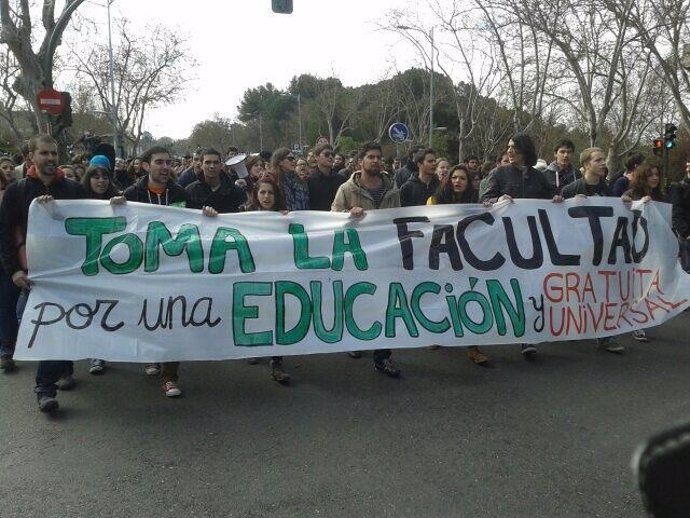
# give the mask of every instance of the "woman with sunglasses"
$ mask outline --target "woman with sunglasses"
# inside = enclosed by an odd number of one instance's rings
[[[284,202],[286,209],[290,211],[299,210],[309,210],[309,189],[307,183],[302,182],[295,171],[296,159],[292,151],[287,148],[279,148],[273,154],[271,160],[271,171],[275,178],[277,184],[284,197]]]

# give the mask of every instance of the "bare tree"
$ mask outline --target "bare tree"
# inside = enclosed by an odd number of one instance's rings
[[[429,106],[428,73],[416,68],[398,74],[394,77],[395,95],[397,102],[395,114],[398,120],[406,122],[411,134],[411,140],[418,144],[422,143],[428,134],[429,122]]]
[[[677,111],[686,128],[690,128],[690,110],[687,103],[690,92],[690,60],[688,56],[690,52],[690,0],[638,0],[628,3],[615,0],[601,0],[601,5],[615,15],[621,24],[625,22],[654,59],[654,70],[668,87],[668,92],[675,102]]]
[[[650,51],[640,44],[640,37],[631,25],[629,14],[634,13],[636,1],[632,0],[614,2],[619,12],[614,12],[606,6],[610,0],[524,0],[487,0],[484,9],[501,18],[503,27],[526,27],[533,31],[533,40],[549,51],[550,59],[549,66],[543,72],[554,85],[543,92],[544,98],[550,98],[565,108],[561,121],[569,119],[568,111],[575,115],[574,120],[587,132],[591,145],[599,145],[605,136],[610,135],[609,166],[616,167],[623,153],[639,142],[640,137],[645,134],[652,118],[651,107],[660,102],[658,91],[650,87],[650,77],[653,64]]]
[[[13,134],[14,140],[18,142],[26,137],[25,128],[21,127],[26,118],[21,116],[31,112],[29,108],[13,89],[12,86],[20,71],[19,65],[7,46],[0,48],[0,118]]]
[[[350,126],[351,120],[359,108],[362,100],[362,95],[361,90],[345,89],[338,78],[334,77],[330,77],[326,79],[320,79],[316,81],[317,100],[321,121],[325,123],[328,133],[329,141],[334,147],[338,147],[340,139],[343,134]]]
[[[472,30],[470,20],[473,16],[466,3],[459,0],[444,3],[439,0],[428,0],[423,9],[429,13],[432,25],[427,27],[427,22],[421,20],[419,13],[406,10],[393,10],[387,25],[382,28],[401,34],[417,49],[428,69],[439,69],[450,85],[458,123],[458,156],[462,159],[465,154],[466,143],[474,137],[480,125],[491,118],[495,104],[485,102],[496,93],[501,80],[500,71],[496,64],[496,57],[492,48],[478,44]]]
[[[29,0],[0,0],[0,43],[6,44],[14,56],[21,70],[11,88],[24,99],[33,111],[37,127],[43,131],[47,131],[47,124],[42,117],[36,101],[36,94],[42,89],[52,88],[55,53],[72,15],[85,0],[66,0],[59,16],[55,16],[56,0],[44,0],[41,15],[41,23],[45,33],[38,50],[34,50],[35,35],[30,13],[31,7]]]
[[[356,119],[353,125],[357,127],[362,134],[367,135],[369,140],[381,141],[390,126],[394,121],[396,113],[399,108],[399,100],[396,95],[396,85],[394,80],[389,77],[384,77],[373,85],[365,85],[359,88],[363,90],[362,94],[363,104],[356,114]]]
[[[475,31],[494,51],[497,57],[496,64],[501,70],[502,81],[499,87],[499,98],[512,108],[513,116],[513,131],[526,131],[541,118],[550,104],[547,95],[553,86],[554,74],[550,69],[553,56],[553,41],[545,37],[533,27],[524,25],[521,21],[499,9],[492,9],[489,3],[482,0],[472,0],[481,14],[475,25]]]
[[[163,25],[147,26],[140,37],[130,30],[128,20],[119,20],[118,25],[118,44],[114,56],[115,104],[118,130],[134,149],[138,148],[144,129],[145,116],[151,108],[169,104],[179,99],[189,78],[191,69],[195,62],[189,54],[185,40]],[[76,63],[77,81],[85,81],[91,85],[103,111],[112,113],[109,68],[109,48],[105,45],[95,45],[89,54],[83,55],[77,50],[70,56]]]

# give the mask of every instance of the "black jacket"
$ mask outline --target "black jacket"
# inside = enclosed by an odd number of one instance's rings
[[[587,185],[584,178],[580,178],[562,188],[561,195],[566,199],[573,198],[578,194],[582,194],[588,196],[601,196],[610,197],[612,194],[604,179],[602,178],[598,185]]]
[[[189,197],[187,191],[183,188],[176,184],[171,180],[167,182],[166,190],[160,195],[156,195],[150,192],[148,188],[149,177],[146,175],[141,178],[133,185],[127,188],[123,194],[128,201],[153,204],[183,207],[187,207]]]
[[[0,204],[0,259],[4,271],[11,275],[22,269],[18,256],[18,251],[24,242],[17,242],[20,235],[26,241],[29,206],[34,199],[43,195],[51,195],[55,200],[87,198],[86,191],[82,185],[64,177],[58,178],[49,186],[45,186],[41,180],[33,176],[28,176],[9,185]]]
[[[582,176],[576,168],[571,164],[569,169],[564,171],[559,170],[556,162],[555,161],[547,166],[543,173],[547,180],[554,190],[561,192],[564,188],[566,186],[576,181],[578,178]]]
[[[690,179],[686,177],[679,182],[672,185],[670,189],[669,197],[672,204],[672,226],[679,236],[683,238],[690,236]]]
[[[308,181],[310,210],[330,211],[338,188],[346,181],[345,177],[338,174],[333,170],[329,175],[322,173],[318,168],[309,176]]]
[[[403,185],[400,189],[401,207],[412,206],[417,206],[426,205],[428,199],[435,194],[440,184],[437,176],[433,175],[428,185],[422,182],[417,174],[413,174]]]
[[[496,198],[506,194],[515,199],[550,199],[556,194],[555,187],[551,186],[545,176],[539,171],[532,167],[529,167],[523,171],[512,165],[508,165],[497,168],[491,172],[486,179],[486,183],[481,186],[480,201],[484,201]]]
[[[418,169],[414,163],[410,160],[402,167],[394,172],[394,176],[395,186],[400,189],[404,185],[407,180],[418,172]]]
[[[241,205],[245,203],[247,199],[246,195],[243,190],[235,186],[233,180],[223,173],[219,173],[221,182],[219,189],[213,191],[203,178],[193,182],[186,187],[189,198],[187,207],[191,208],[200,209],[204,206],[209,206],[215,209],[219,213],[231,213],[238,212]]]

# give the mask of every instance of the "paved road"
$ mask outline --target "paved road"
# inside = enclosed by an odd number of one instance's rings
[[[0,376],[0,515],[4,517],[188,517],[607,517],[645,517],[628,468],[633,447],[648,435],[690,415],[687,336],[690,312],[649,333],[652,343],[639,344],[624,336],[621,341],[630,346],[624,357],[595,350],[591,341],[541,346],[541,359],[533,364],[523,361],[515,345],[489,348],[494,368],[480,368],[469,363],[459,349],[419,349],[393,353],[405,376],[395,381],[373,371],[370,359],[353,360],[342,354],[286,358],[286,365],[297,380],[289,389],[270,381],[267,365],[250,366],[242,362],[192,363],[182,365],[183,399],[166,400],[154,379],[144,377],[140,365],[117,364],[101,377],[89,376],[84,361],[77,364],[78,389],[60,395],[61,411],[54,419],[38,413],[31,391],[35,366],[24,363],[16,374]]]

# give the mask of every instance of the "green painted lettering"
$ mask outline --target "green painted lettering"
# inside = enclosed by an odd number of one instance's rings
[[[275,287],[276,345],[288,345],[296,343],[304,339],[309,330],[312,316],[311,301],[307,292],[302,286],[297,283],[290,281],[276,281]],[[297,299],[300,306],[300,316],[296,325],[291,329],[286,329],[286,307],[294,308],[286,300],[287,295],[290,295]]]
[[[294,262],[296,267],[301,270],[327,269],[331,266],[329,258],[325,257],[309,257],[309,250],[308,237],[302,224],[289,224],[289,232],[293,239],[294,249]]]
[[[68,234],[73,235],[83,235],[86,239],[86,247],[85,260],[81,268],[84,275],[91,276],[98,274],[98,263],[101,253],[101,248],[103,235],[123,231],[126,227],[126,217],[113,217],[111,218],[69,218],[65,220],[65,229]]]
[[[178,256],[186,251],[191,273],[202,273],[204,266],[204,254],[198,227],[191,224],[182,224],[175,239],[162,221],[151,221],[148,226],[146,239],[145,272],[156,272],[160,266],[160,256],[159,251],[161,247],[167,256]]]
[[[375,284],[367,282],[360,282],[349,287],[345,295],[345,322],[348,333],[354,338],[361,340],[370,341],[379,337],[383,327],[380,321],[375,321],[368,330],[363,330],[359,327],[354,317],[355,300],[361,295],[374,295],[377,288]]]
[[[224,271],[226,255],[229,250],[235,250],[238,256],[240,269],[241,273],[251,273],[255,271],[256,267],[247,240],[240,232],[235,229],[223,227],[219,227],[216,232],[212,241],[208,270],[212,274],[222,273]]]
[[[128,274],[133,272],[139,268],[143,261],[143,244],[139,238],[134,234],[124,234],[114,238],[105,245],[101,254],[100,259],[101,265],[109,272],[116,275]],[[113,248],[121,244],[128,248],[129,254],[128,260],[123,263],[117,263],[110,257]]]
[[[515,337],[523,336],[525,332],[525,313],[521,290],[518,280],[513,278],[510,281],[515,301],[513,304],[499,280],[486,280],[487,288],[496,323],[497,332],[503,337],[507,331],[506,321],[504,313],[506,313],[511,323]]]
[[[401,318],[406,327],[410,337],[419,337],[419,332],[409,306],[403,286],[399,283],[391,283],[389,287],[388,301],[386,311],[386,315],[385,336],[391,338],[396,336],[395,329],[396,319]]]
[[[314,332],[320,340],[326,343],[336,343],[342,340],[344,327],[343,324],[343,305],[344,293],[342,280],[333,282],[333,324],[331,328],[327,329],[323,320],[323,308],[322,283],[318,281],[312,281],[310,284],[310,290],[313,310]]]
[[[236,346],[264,346],[273,344],[273,335],[271,331],[262,331],[250,333],[246,332],[246,320],[259,318],[259,308],[253,305],[245,306],[245,298],[251,296],[270,296],[273,292],[273,286],[271,282],[236,282],[233,286],[233,303],[232,307],[233,339]]]
[[[368,264],[367,257],[361,246],[358,233],[355,229],[347,229],[344,231],[336,231],[334,236],[332,269],[335,271],[342,271],[344,264],[344,259],[345,253],[350,253],[353,258],[355,266],[357,270],[364,271],[368,269]],[[344,239],[347,235],[347,241]]]
[[[410,302],[414,316],[424,329],[433,333],[443,333],[450,329],[450,323],[447,317],[439,322],[430,320],[423,312],[421,308],[421,300],[422,296],[428,293],[432,293],[436,295],[440,293],[441,289],[440,285],[432,282],[425,282],[416,286],[413,291]],[[435,307],[437,304],[430,304],[429,307]]]

